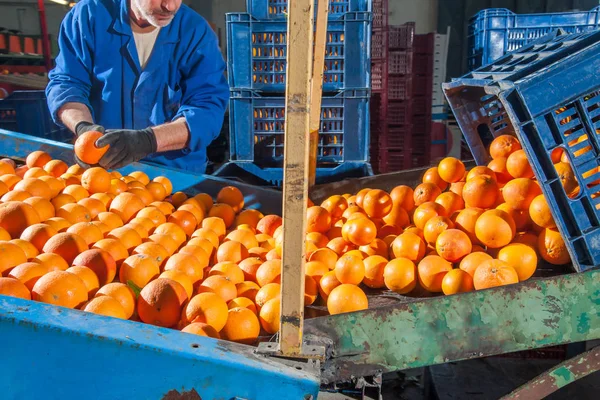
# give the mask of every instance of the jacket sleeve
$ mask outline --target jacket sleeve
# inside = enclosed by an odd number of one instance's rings
[[[208,146],[219,134],[222,127],[224,115],[229,97],[229,89],[225,75],[225,63],[219,48],[217,38],[206,22],[202,38],[183,61],[181,86],[182,92],[181,104],[173,120],[185,117],[190,131],[190,142],[183,152],[197,151]]]
[[[81,5],[76,7],[68,13],[62,22],[58,38],[59,53],[55,61],[56,66],[49,74],[49,82],[46,89],[47,102],[53,119],[57,124],[62,125],[58,119],[57,112],[65,103],[74,102],[85,104],[94,115],[89,100],[93,62],[90,42],[92,34],[90,27],[91,21],[85,16],[89,13]]]

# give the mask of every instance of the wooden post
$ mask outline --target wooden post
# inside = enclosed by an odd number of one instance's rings
[[[315,34],[314,53],[311,96],[310,125],[310,153],[309,176],[309,187],[315,186],[320,123],[321,111],[322,89],[324,70],[324,61],[326,52],[327,34],[327,24],[329,8],[329,0],[318,0],[318,5]]]
[[[304,279],[306,215],[308,192],[310,134],[309,136],[312,64],[313,66],[313,44],[314,0],[295,0],[288,3],[287,59],[284,164],[283,203],[283,244],[281,286],[281,317],[279,337],[279,350],[285,356],[301,356],[304,312]]]

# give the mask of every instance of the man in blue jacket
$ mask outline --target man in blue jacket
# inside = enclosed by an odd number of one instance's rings
[[[206,147],[219,135],[229,95],[228,86],[224,74],[225,64],[219,49],[216,36],[206,21],[179,0],[82,0],[68,13],[62,23],[59,36],[60,51],[46,91],[49,107],[55,122],[64,125],[78,136],[90,130],[99,130],[105,134],[95,143],[98,147],[111,146],[99,163],[103,168],[116,169],[142,159],[171,167],[202,173],[206,166]]]

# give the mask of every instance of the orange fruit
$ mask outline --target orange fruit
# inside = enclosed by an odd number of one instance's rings
[[[253,312],[258,315],[258,311],[253,301],[246,297],[238,297],[228,302],[227,307],[228,305],[228,309],[230,309],[238,307],[247,308],[251,310]]]
[[[204,251],[209,257],[210,258],[215,252],[215,248],[213,244],[209,240],[199,237],[192,237],[186,244],[186,246],[194,246],[199,247],[204,250]]]
[[[145,185],[149,184],[150,180],[148,176],[148,175],[141,171],[135,171],[131,173],[127,176],[131,177],[135,180],[140,182],[144,185]]]
[[[534,198],[542,194],[540,186],[533,180],[525,178],[518,178],[510,181],[504,186],[502,193],[505,202],[512,208],[518,210],[528,210],[530,205]]]
[[[308,259],[308,261],[317,261],[321,262],[327,266],[329,270],[333,270],[338,259],[339,258],[337,253],[331,249],[326,247],[326,248],[319,249],[312,253]]]
[[[79,204],[75,203],[69,203],[59,208],[56,212],[56,216],[67,220],[72,224],[83,222],[89,222],[92,220],[92,216],[87,208]]]
[[[31,193],[21,190],[12,190],[7,193],[0,198],[0,201],[3,202],[17,201],[21,202],[25,200],[30,197],[31,197]]]
[[[208,217],[218,217],[222,219],[227,227],[230,227],[233,223],[235,219],[235,211],[230,205],[222,203],[215,203],[210,209],[208,213]]]
[[[66,186],[66,184],[63,180],[49,176],[43,176],[39,178],[38,179],[44,182],[50,187],[51,191],[51,197],[53,198],[57,196]]]
[[[202,279],[204,274],[202,269],[208,265],[202,264],[195,256],[188,254],[177,253],[168,258],[165,264],[164,269],[165,271],[172,270],[176,270],[184,273],[188,275],[192,282],[194,283]]]
[[[484,210],[477,208],[469,208],[459,212],[454,220],[455,226],[456,228],[461,230],[467,234],[473,244],[479,243],[475,233],[475,227],[477,220],[481,214],[483,214]]]
[[[67,263],[71,265],[73,261],[79,254],[88,249],[86,242],[79,235],[65,232],[66,233],[59,233],[50,238],[43,247],[43,253],[54,253],[60,255]]]
[[[31,153],[26,157],[26,164],[28,168],[38,167],[41,168],[45,166],[48,162],[52,160],[51,156],[45,152],[41,151],[35,151]]]
[[[90,246],[103,239],[104,239],[104,235],[100,229],[91,222],[81,222],[75,224],[68,228],[66,232],[71,233],[77,234],[85,241],[88,246]]]
[[[534,198],[531,203],[529,207],[529,215],[532,221],[538,225],[544,228],[556,228],[556,224],[553,217],[549,206],[543,194],[541,194]]]
[[[509,181],[513,179],[513,178],[510,174],[507,169],[507,158],[501,157],[493,160],[488,164],[488,168],[494,171],[496,180],[500,187],[507,183]]]
[[[493,209],[485,212],[478,218],[475,227],[476,236],[478,240],[489,248],[500,248],[505,246],[511,242],[516,234],[516,227],[513,219],[509,214],[501,210]]]
[[[441,193],[440,188],[436,185],[432,183],[426,182],[428,183],[422,183],[417,186],[414,190],[414,205],[419,206],[424,203],[434,201]]]
[[[44,221],[44,224],[46,224],[50,226],[58,232],[66,232],[66,229],[72,225],[72,224],[63,218],[55,217]]]
[[[514,268],[519,278],[519,281],[523,281],[529,279],[534,273],[537,267],[538,260],[536,252],[534,249],[524,244],[513,243],[501,248],[498,254],[498,259],[505,262]]]
[[[107,192],[116,195],[127,191],[128,187],[126,183],[119,179],[116,179],[112,178],[110,182],[110,186]]]
[[[389,245],[385,243],[382,239],[377,238],[369,244],[359,247],[359,250],[367,256],[372,256],[377,255],[387,259],[389,256]]]
[[[38,279],[49,272],[48,268],[41,264],[33,262],[27,262],[22,264],[21,264],[12,269],[8,275],[8,277],[20,280],[27,288],[30,292],[33,288]]]
[[[183,210],[178,210],[171,214],[167,219],[168,223],[173,223],[181,228],[187,237],[190,237],[194,232],[196,228],[197,222],[196,218],[191,212]]]
[[[337,237],[331,240],[330,240],[326,247],[332,250],[339,256],[340,256],[355,248],[355,246],[351,243],[347,242],[341,237]]]
[[[81,180],[81,184],[88,192],[92,194],[97,193],[103,193],[108,192],[111,187],[111,177],[109,173],[104,169],[100,167],[93,167],[86,170],[82,175]]]
[[[269,235],[269,236],[273,237],[275,230],[281,226],[282,226],[283,221],[281,217],[276,215],[267,215],[261,219],[256,226],[257,232]],[[308,215],[308,210],[307,213]]]
[[[491,208],[496,203],[497,199],[500,194],[498,186],[494,179],[486,175],[479,175],[466,182],[463,188],[462,194],[466,207],[485,208]]]
[[[49,271],[54,271],[58,270],[65,271],[69,268],[69,264],[60,256],[56,254],[50,253],[41,253],[31,261],[42,265]]]
[[[523,149],[514,152],[508,156],[506,163],[506,168],[509,174],[514,178],[533,178],[534,174],[531,166]]]
[[[34,167],[26,170],[20,170],[18,167],[15,173],[19,174],[19,172],[23,172],[23,177],[24,179],[29,178],[39,178],[43,176],[49,176],[47,172],[42,169],[44,168],[38,167]]]
[[[117,267],[115,260],[109,252],[101,249],[91,249],[83,252],[75,258],[72,264],[74,266],[83,266],[88,268],[94,272],[98,279],[100,286],[103,286],[109,283],[111,283],[116,275]]]
[[[382,190],[374,189],[366,193],[362,202],[362,207],[369,217],[374,218],[382,218],[386,216],[392,209],[392,200],[389,194]]]
[[[115,239],[121,242],[129,252],[142,243],[142,238],[136,230],[131,227],[124,226],[112,230],[108,233],[107,238],[110,239]]]
[[[460,230],[456,229],[449,229],[442,232],[438,237],[436,241],[436,250],[439,256],[440,256],[444,259],[453,263],[457,262],[470,253],[472,249],[472,244],[467,234]]]
[[[476,166],[469,171],[466,177],[466,181],[467,181],[471,180],[477,176],[486,175],[497,181],[496,173],[490,168],[485,166]]]
[[[432,167],[427,170],[423,176],[422,183],[432,183],[439,187],[440,191],[445,191],[448,186],[448,182],[442,179],[439,174],[438,167]]]
[[[493,159],[503,157],[507,158],[509,155],[522,148],[517,138],[511,135],[502,135],[495,138],[492,142],[490,146],[490,154]]]
[[[577,179],[570,164],[563,162],[558,163],[554,164],[558,178],[559,178],[567,195],[572,197],[579,187]]]
[[[146,185],[146,189],[151,195],[153,199],[153,201],[163,201],[167,195],[166,196],[166,191],[165,186],[160,183],[156,182],[151,182]]]
[[[125,284],[118,282],[110,283],[101,287],[96,294],[94,298],[108,297],[112,298],[120,304],[124,312],[124,319],[129,319],[133,315],[135,308],[135,295],[131,288]]]
[[[179,245],[183,244],[186,240],[187,236],[185,231],[179,225],[172,222],[167,222],[160,225],[154,230],[154,235],[167,235],[172,237]]]
[[[49,185],[43,181],[39,179],[35,178],[25,178],[19,182],[15,185],[14,190],[16,191],[20,190],[28,193],[32,196],[39,197],[49,200],[52,198],[52,191]]]
[[[468,273],[469,275],[474,276],[475,270],[484,262],[493,259],[491,256],[486,253],[482,252],[472,252],[472,253],[463,258],[459,266],[460,269]]]
[[[323,275],[329,272],[329,268],[323,262],[317,261],[310,261],[305,263],[305,275],[312,277],[316,282],[320,281]]]
[[[15,169],[16,165],[14,161],[9,159],[3,159],[4,161],[0,162],[0,175],[13,174],[15,174]]]
[[[427,221],[423,230],[423,233],[426,243],[432,246],[435,246],[437,240],[441,233],[449,229],[454,229],[454,224],[449,218],[441,216],[436,216]]]
[[[330,229],[332,221],[330,214],[325,208],[318,206],[314,206],[307,209],[307,226],[306,233],[314,232],[325,233]]]
[[[186,194],[182,192],[173,193],[171,197],[171,201],[173,204],[173,206],[178,207],[182,206],[184,202],[188,199]]]
[[[76,308],[80,306],[88,300],[88,290],[82,279],[78,276],[72,273],[64,271],[51,271],[40,278],[34,286],[31,292],[33,300],[69,308]]]
[[[241,225],[249,225],[255,231],[258,223],[264,216],[260,211],[253,209],[248,209],[240,212],[236,217],[233,225],[237,227]]]
[[[400,204],[394,203],[389,213],[383,218],[383,222],[388,225],[392,225],[397,227],[404,228],[410,225],[410,220],[409,216],[407,212]]]
[[[505,262],[500,260],[489,260],[482,263],[476,270],[473,279],[474,288],[478,290],[517,283],[519,282],[518,275],[514,268],[509,265]]]
[[[84,266],[72,266],[65,271],[73,274],[77,276],[83,281],[85,286],[87,290],[88,298],[92,298],[100,287],[98,278],[96,274],[91,269]]]
[[[94,219],[101,213],[107,211],[105,206],[103,202],[97,199],[93,198],[86,198],[79,201],[78,203],[88,209],[89,212],[92,219]]]
[[[561,265],[569,263],[571,259],[565,243],[562,237],[558,231],[554,229],[544,229],[540,234],[538,238],[538,247],[540,255],[546,262],[555,265]]]
[[[507,203],[503,203],[496,207],[496,209],[504,211],[510,215],[514,221],[517,232],[523,232],[528,230],[531,228],[532,222],[528,210],[515,210],[510,207]]]
[[[129,226],[135,229],[140,235],[143,239],[147,239],[150,233],[153,233],[155,228],[153,223],[149,218],[136,217],[129,222],[126,226]]]
[[[101,212],[94,218],[97,220],[105,224],[112,230],[123,226],[123,222],[120,217],[116,214],[111,212]]]
[[[101,148],[98,148],[95,143],[102,135],[102,133],[95,131],[89,131],[78,137],[74,146],[74,151],[78,158],[84,162],[91,165],[97,164],[102,157],[108,150],[109,146],[108,145]]]
[[[405,232],[397,237],[392,243],[390,247],[390,258],[406,258],[414,262],[420,261],[424,256],[426,249],[425,242],[420,237],[413,233],[409,232]]]
[[[148,190],[144,189],[146,188],[133,187],[133,188],[128,189],[127,193],[130,193],[135,195],[141,200],[145,207],[146,206],[147,206],[154,202],[154,199]]]
[[[184,211],[189,212],[193,215],[194,215],[196,221],[196,225],[194,229],[203,221],[205,214],[204,216],[204,212],[201,207],[197,207],[191,204],[184,204],[178,208],[178,211]]]
[[[43,167],[44,171],[45,171],[49,174],[57,178],[59,177],[67,171],[68,167],[68,165],[64,162],[60,160],[49,160]]]
[[[200,204],[204,206],[203,208],[206,214],[213,206],[213,200],[211,196],[209,194],[205,193],[201,193],[193,197]]]
[[[80,180],[80,175],[75,175],[68,173],[66,173],[60,176],[60,177],[63,181],[65,185],[63,186],[78,185],[81,183]]]
[[[97,242],[93,245],[93,248],[100,249],[104,250],[110,254],[114,260],[117,266],[120,266],[123,262],[129,255],[126,247],[117,239],[107,238],[108,239],[103,239]]]
[[[222,203],[227,204],[232,207],[235,213],[238,213],[243,208],[244,204],[244,197],[242,193],[238,188],[232,186],[228,186],[221,189],[217,195],[217,203]]]
[[[5,194],[9,192],[10,189],[8,187],[5,183],[1,182],[0,183],[0,196],[4,196]]]
[[[198,322],[188,325],[181,330],[181,332],[193,334],[206,337],[210,337],[215,339],[219,339],[221,338],[218,332],[211,326],[203,323]]]
[[[41,224],[35,224],[30,226],[24,230],[20,237],[22,239],[29,242],[40,252],[42,251],[44,246],[49,239],[53,236],[59,233],[49,225],[39,223]]]
[[[462,180],[462,179],[465,174],[465,166],[460,160],[453,157],[447,157],[442,160],[438,165],[438,171],[440,178],[449,183],[454,183]]]
[[[26,203],[15,201],[11,201],[0,204],[0,227],[4,229],[9,233],[11,237],[15,238],[19,237],[24,230],[29,226],[40,222],[39,216],[33,207]]]
[[[126,319],[126,313],[123,307],[119,301],[109,296],[99,296],[101,297],[96,297],[84,304],[81,308],[83,311],[90,312],[95,314],[102,315],[122,319]]]
[[[270,334],[274,334],[278,332],[280,327],[280,314],[281,302],[280,298],[276,298],[270,300],[264,304],[260,311],[259,319],[262,327],[266,332]]]
[[[329,213],[333,221],[339,220],[342,216],[344,212],[348,207],[347,200],[343,197],[339,195],[331,196],[321,203],[321,207],[325,208]]]
[[[418,265],[418,272],[419,284],[426,290],[430,292],[442,292],[442,282],[445,275],[452,270],[452,264],[441,257],[434,255],[430,255],[421,260]]]
[[[373,189],[370,188],[365,188],[361,190],[356,194],[355,203],[356,205],[362,208],[363,208],[363,204],[364,198],[369,191]]]
[[[215,293],[201,293],[194,296],[184,307],[181,314],[181,320],[184,325],[192,323],[204,323],[209,325],[217,331],[222,330],[227,320],[228,314],[228,310],[227,303]]]
[[[317,247],[318,248],[322,248],[326,247],[326,246],[329,241],[328,237],[325,235],[321,233],[317,232],[310,232],[312,233],[307,233],[306,237],[306,241],[309,242],[309,241],[314,243]]]
[[[82,186],[77,184],[72,184],[74,185],[69,185],[65,187],[62,192],[64,194],[68,194],[72,196],[77,201],[79,201],[83,199],[83,198],[90,197],[90,193]]]
[[[256,281],[259,286],[263,287],[270,283],[280,283],[281,267],[281,260],[270,260],[265,262],[256,270]]]
[[[9,243],[15,244],[21,248],[24,252],[27,258],[27,260],[31,260],[40,254],[40,253],[34,245],[29,242],[22,239],[14,239],[9,241],[11,242]]]
[[[119,216],[124,223],[128,222],[135,217],[138,212],[146,206],[141,199],[133,193],[126,192],[120,194],[115,197],[110,206],[109,211]]]
[[[51,202],[56,211],[57,210],[63,206],[67,204],[72,204],[77,203],[76,199],[72,196],[67,194],[61,193],[52,199]]]
[[[193,245],[186,245],[179,250],[179,254],[187,254],[192,255],[197,258],[201,265],[208,266],[210,261],[210,253],[207,253],[202,247]]]
[[[353,255],[345,254],[339,258],[334,269],[337,279],[343,284],[350,284],[357,285],[361,283],[365,275],[365,266],[363,261],[360,257]]]
[[[238,297],[243,297],[247,298],[254,303],[256,295],[260,289],[259,285],[252,281],[243,281],[243,282],[236,284],[237,294]]]
[[[413,261],[405,258],[397,258],[390,261],[384,265],[383,274],[383,281],[385,286],[389,289],[400,294],[406,294],[410,292],[415,288],[417,281],[417,268]]]
[[[216,257],[218,262],[230,261],[231,262],[238,263],[244,259],[248,257],[248,251],[246,247],[242,244],[236,241],[228,241],[220,245],[217,250]]]
[[[388,262],[386,258],[378,255],[374,255],[368,257],[363,260],[365,268],[365,275],[363,281],[365,285],[371,288],[381,288],[385,286],[384,281],[384,269]]]
[[[170,196],[173,190],[173,186],[170,180],[167,178],[163,176],[158,176],[152,180],[152,182],[156,182],[161,184],[164,187],[165,191],[165,196]]]
[[[67,169],[67,173],[69,173],[75,175],[82,175],[85,170],[85,169],[77,164],[73,164]]]
[[[157,208],[152,206],[150,207],[146,207],[142,209],[136,214],[136,218],[146,218],[152,221],[154,228],[168,221],[163,213]]]
[[[136,254],[126,258],[121,265],[119,271],[119,279],[121,283],[129,284],[127,282],[132,281],[137,287],[141,288],[145,287],[148,283],[156,278],[160,273],[159,267],[155,260],[149,256],[141,254]]]
[[[143,254],[152,257],[162,269],[164,264],[170,255],[168,251],[161,245],[157,243],[151,242],[146,242],[139,245],[132,250],[132,255],[137,254]]]
[[[184,304],[187,299],[187,294],[184,288],[179,282],[165,278],[158,278],[145,286],[142,290],[137,300],[137,308],[138,314],[141,320],[146,323],[158,326],[167,327],[173,327],[178,323]]]
[[[242,270],[244,274],[244,280],[256,282],[256,273],[258,269],[263,263],[264,261],[256,257],[250,257],[237,264]]]
[[[106,209],[109,209],[114,197],[117,197],[104,193],[97,193],[92,195],[91,194],[90,198],[96,199],[101,201],[104,205]]]
[[[319,293],[324,301],[327,301],[329,295],[333,289],[341,284],[337,278],[334,271],[329,271],[323,276],[319,282]],[[258,299],[258,294],[257,297]]]
[[[462,210],[465,208],[465,203],[461,196],[455,193],[451,192],[446,192],[439,195],[435,200],[435,202],[443,206],[446,211],[446,215],[452,215],[454,212]]]
[[[224,242],[232,241],[236,241],[244,245],[248,249],[258,247],[258,242],[254,234],[250,231],[241,229],[236,230],[232,231],[228,234],[224,240]]]
[[[257,316],[250,310],[246,308],[237,307],[228,311],[228,316],[227,321],[223,329],[220,333],[224,339],[245,344],[251,344],[255,342],[260,332],[260,324]]]
[[[161,211],[165,216],[167,216],[171,214],[175,211],[175,207],[171,204],[167,202],[163,201],[164,202],[153,202],[148,205],[154,207],[155,207]]]
[[[10,235],[4,228],[0,228],[0,241],[7,241],[11,240],[11,236]]]
[[[447,216],[445,208],[441,205],[437,203],[430,201],[432,202],[427,202],[420,205],[415,209],[413,216],[413,222],[417,228],[422,230],[428,220],[436,216]]]
[[[218,295],[226,302],[227,302],[237,297],[237,289],[235,285],[230,281],[226,278],[222,276],[209,276],[203,281],[201,283],[199,287],[197,287],[197,292],[201,293],[205,290],[216,293]]]
[[[442,281],[442,292],[446,295],[452,295],[452,294],[468,292],[474,290],[473,281],[472,276],[468,273],[460,269],[453,269],[447,273],[444,277]]]
[[[154,234],[148,237],[147,241],[159,244],[165,248],[169,254],[169,255],[173,255],[178,249],[180,245],[171,236],[164,234]]]
[[[201,224],[201,228],[192,235],[192,237],[197,236],[196,232],[200,231],[201,232],[211,231],[215,234],[212,235],[215,239],[217,243],[216,243],[215,247],[218,247],[218,241],[225,237],[226,231],[226,227],[225,223],[222,218],[214,217],[210,217],[204,219]],[[202,231],[199,230],[202,229]]]
[[[14,174],[6,174],[1,176],[0,177],[0,181],[4,183],[11,190],[13,189],[16,184],[17,183],[22,180],[22,178]]]
[[[357,286],[350,284],[341,284],[333,289],[330,293],[327,299],[327,308],[330,314],[333,315],[342,313],[353,312],[368,309],[368,299],[364,292]]]
[[[342,228],[342,237],[347,241],[359,246],[365,245],[371,243],[376,237],[377,233],[377,229],[375,225],[371,220],[364,218],[359,218],[346,221]]]
[[[256,294],[255,298],[255,302],[258,312],[266,302],[272,299],[276,298],[280,298],[281,293],[281,287],[279,283],[270,283],[261,288]]]
[[[31,300],[32,297],[29,289],[25,285],[24,283],[17,279],[5,277],[0,277],[0,295],[20,298],[28,300]]]
[[[245,278],[244,273],[238,265],[234,263],[230,262],[216,263],[209,271],[209,276],[223,276],[236,285],[243,282]]]

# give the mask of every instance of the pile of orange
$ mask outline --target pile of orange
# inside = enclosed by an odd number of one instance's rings
[[[140,171],[125,176],[96,167],[85,170],[54,159],[39,150],[27,156],[26,164],[17,168],[11,160],[0,161],[0,293],[124,319],[130,319],[191,333],[245,343],[254,343],[260,334],[274,334],[279,330],[282,239],[282,217],[244,208],[244,195],[235,187],[224,187],[214,199],[205,192],[192,197],[180,192],[172,193],[173,185],[165,176],[152,179]],[[570,257],[518,140],[510,136],[500,136],[491,144],[492,163],[466,171],[462,161],[448,157],[426,172],[417,188],[399,185],[389,193],[378,189],[364,189],[356,194],[334,195],[317,206],[310,203],[307,211],[305,305],[322,304],[332,315],[369,308],[364,288],[385,289],[417,297],[427,292],[451,294],[515,283],[531,278],[540,258],[552,264],[567,264]],[[564,173],[562,182],[567,191],[575,191],[578,183]],[[565,172],[571,167],[565,162],[558,166]]]

